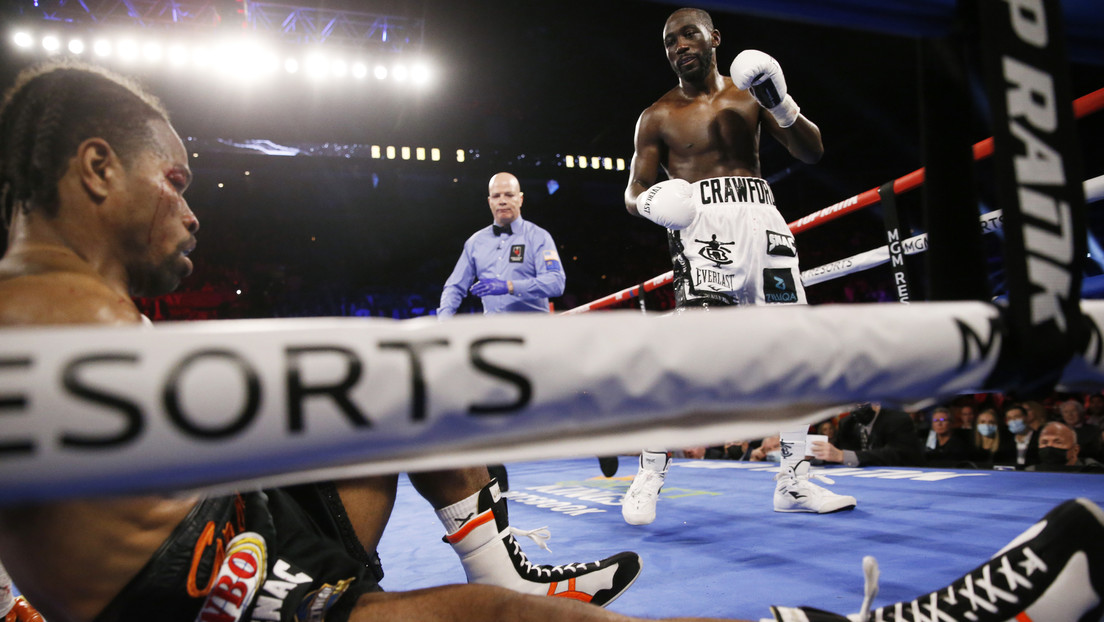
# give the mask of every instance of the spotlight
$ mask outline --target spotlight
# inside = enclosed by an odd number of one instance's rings
[[[621,171],[625,170],[625,160],[622,158],[617,158],[616,161],[616,170]]]
[[[79,55],[83,53],[85,49],[85,46],[83,41],[79,39],[72,39],[68,44],[68,49],[71,54]]]
[[[386,146],[386,153],[387,159],[395,159],[396,155],[396,150],[394,146]]]
[[[466,155],[463,149],[456,149],[456,161],[459,163],[464,163]]]
[[[600,167],[600,158],[597,156],[592,156],[591,159],[590,164],[591,168],[595,169],[599,169]]]
[[[427,84],[430,80],[430,72],[428,66],[424,63],[416,63],[412,69],[411,74],[412,81],[417,84]]]
[[[204,68],[208,66],[212,63],[212,53],[210,49],[204,46],[196,48],[192,50],[192,63],[197,67]]]
[[[367,66],[362,63],[358,62],[353,64],[351,72],[353,76],[358,79],[362,79],[365,78],[368,72]]]
[[[430,155],[430,159],[435,162],[440,161],[441,154],[439,148],[431,148]]]
[[[138,56],[139,50],[136,42],[129,39],[124,39],[118,43],[117,48],[118,56],[125,61],[134,61]]]
[[[410,147],[404,145],[401,149],[401,158],[404,160],[409,160],[411,155]]]
[[[612,158],[608,157],[604,157],[602,160],[602,167],[606,170],[613,170],[613,165]]]
[[[60,41],[55,35],[45,35],[42,40],[42,47],[49,53],[56,53],[60,48]]]
[[[424,147],[418,147],[415,151],[416,160],[423,161],[426,159],[426,151]]]
[[[393,69],[393,76],[396,81],[405,81],[408,76],[408,70],[405,65],[401,64],[397,64]]]
[[[148,42],[143,45],[142,52],[144,58],[149,62],[156,62],[162,59],[163,53],[162,46],[156,42]]]
[[[284,63],[284,68],[287,73],[294,74],[298,72],[299,68],[299,63],[296,59],[292,58],[287,58]]]
[[[101,39],[94,42],[93,46],[93,50],[96,55],[100,57],[107,57],[111,55],[112,51],[112,47],[110,41]]]
[[[567,155],[564,157],[564,161],[566,168],[575,168],[575,157],[571,155]]]
[[[30,34],[24,31],[19,31],[13,34],[13,41],[16,46],[24,49],[29,48],[33,45],[33,39]]]
[[[181,45],[177,44],[169,47],[167,54],[170,65],[177,67],[182,67],[188,62],[188,51]]]
[[[319,79],[325,78],[329,70],[329,64],[326,58],[322,55],[318,53],[313,53],[307,57],[305,64],[305,69],[312,78]]]
[[[374,69],[374,75],[379,81],[387,78],[388,72],[387,68],[381,65],[376,65]]]
[[[374,159],[381,159],[381,149],[379,145],[371,145],[371,157]]]

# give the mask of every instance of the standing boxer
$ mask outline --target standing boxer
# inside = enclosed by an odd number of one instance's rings
[[[687,7],[674,12],[667,20],[662,34],[667,57],[679,83],[641,114],[636,127],[635,148],[625,200],[627,210],[667,228],[673,267],[677,309],[750,304],[804,304],[806,300],[800,277],[796,247],[786,223],[774,205],[774,196],[760,172],[759,141],[763,128],[802,162],[815,163],[824,154],[819,128],[804,116],[788,91],[778,61],[758,50],[745,50],[731,63],[731,78],[719,74],[715,52],[722,39],[708,12]],[[774,499],[775,511],[827,513],[855,507],[855,498],[832,493],[809,482],[804,429],[782,432],[783,461]],[[639,470],[622,506],[624,519],[631,524],[651,524],[670,458],[666,451],[646,451],[641,454]],[[658,183],[661,166],[669,179]]]

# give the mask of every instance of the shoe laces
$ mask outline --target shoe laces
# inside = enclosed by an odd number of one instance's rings
[[[639,503],[645,501],[650,497],[658,495],[658,491],[662,486],[665,480],[665,472],[648,470],[644,470],[637,476],[637,480],[631,485],[629,490],[626,495],[626,500],[630,500],[635,503]]]
[[[864,577],[864,597],[858,618],[858,622],[868,622],[870,618],[870,611],[874,598],[877,596],[879,589],[878,583],[880,575],[880,570],[877,560],[872,556],[864,556],[862,562]]]
[[[534,575],[538,578],[553,578],[556,574],[561,577],[568,576],[575,576],[585,571],[589,571],[594,564],[586,563],[574,563],[562,565],[540,565],[532,563],[522,549],[517,540],[513,536],[514,532],[530,537],[548,551],[548,549],[539,538],[547,540],[550,534],[546,528],[540,528],[528,531],[521,530],[510,527],[511,534],[508,538],[511,548],[510,552],[515,561],[526,574]]]
[[[1022,588],[1031,589],[1039,578],[1035,575],[1048,572],[1047,564],[1030,548],[1025,546],[1015,554],[1019,561],[1013,561],[1009,554],[1001,554],[946,587],[908,602],[901,602],[871,611],[870,606],[878,591],[879,572],[877,562],[869,556],[863,558],[864,582],[864,600],[862,610],[849,618],[857,622],[881,621],[886,618],[901,621],[930,621],[959,620],[966,616],[976,619],[978,613],[994,615],[1005,605],[1019,603],[1021,594],[1016,593]]]
[[[797,474],[795,470],[791,469],[784,469],[775,474],[774,479],[776,481],[784,479],[789,479],[795,482],[802,482],[814,479],[830,485],[835,484],[834,480],[820,473],[809,471],[803,476]]]
[[[529,530],[525,530],[509,526],[510,532],[513,536],[522,537],[528,537],[535,542],[538,546],[546,551],[551,552],[547,542],[551,537],[551,533],[547,526],[544,526]]]

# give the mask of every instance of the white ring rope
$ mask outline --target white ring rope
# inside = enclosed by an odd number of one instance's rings
[[[4,329],[0,345],[0,504],[88,495],[206,487],[217,489],[523,460],[628,452],[650,445],[690,446],[766,436],[788,423],[807,424],[839,412],[839,405],[868,400],[900,405],[1001,387],[985,387],[1004,346],[998,308],[984,302],[723,309],[663,318],[631,312],[589,314],[569,319],[533,314],[457,318],[452,321],[359,319],[239,320],[163,324],[151,329],[116,327]],[[1062,382],[1077,390],[1104,388],[1098,326],[1104,325],[1104,303],[1082,303],[1097,338],[1067,369]]]
[[[870,269],[890,262],[889,245],[880,247],[801,272],[802,285],[808,286],[824,282],[847,275]],[[913,255],[926,251],[928,236],[926,232],[901,241],[903,252],[907,255]],[[983,233],[992,233],[1003,228],[1003,214],[999,209],[981,216],[980,221]]]
[[[883,246],[846,258],[803,271],[801,277],[803,285],[810,286],[888,263],[889,259],[888,247]],[[673,281],[673,271],[668,271],[644,282],[640,285],[630,287],[563,312],[563,315],[579,314],[602,309],[640,296],[644,293],[669,284]],[[1104,200],[1104,174],[1082,182],[1087,204]],[[1001,228],[1003,221],[1000,209],[983,215],[979,218],[983,233],[991,233]],[[911,255],[927,250],[927,233],[907,239],[902,242],[905,254]]]

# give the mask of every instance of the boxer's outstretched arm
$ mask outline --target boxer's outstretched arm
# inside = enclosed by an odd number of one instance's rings
[[[633,622],[640,619],[628,617],[593,605],[569,599],[527,595],[495,586],[468,584],[438,587],[404,592],[385,592],[362,595],[349,618],[349,622],[364,622],[382,620],[393,622],[493,622],[498,621],[525,622]],[[702,618],[678,618],[686,622],[707,620]]]

